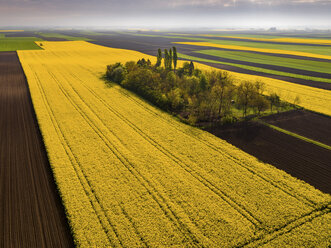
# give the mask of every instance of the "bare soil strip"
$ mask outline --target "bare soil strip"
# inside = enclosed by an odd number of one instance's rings
[[[305,110],[295,110],[273,115],[262,118],[265,122],[297,134],[322,143],[331,146],[331,117],[326,116]]]
[[[0,177],[0,247],[73,247],[73,241],[62,204],[52,174],[31,101],[26,79],[17,56],[16,52],[1,52],[0,57]]]
[[[277,131],[273,129],[254,122],[249,122],[247,123],[242,123],[226,128],[208,128],[207,131],[225,140],[257,158],[262,161],[273,165],[278,168],[283,170],[295,177],[301,179],[326,193],[331,193],[331,163],[331,153],[329,150]]]

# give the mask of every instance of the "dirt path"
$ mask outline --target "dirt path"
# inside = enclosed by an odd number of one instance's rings
[[[55,185],[46,153],[36,121],[25,77],[17,56],[16,52],[2,52],[0,56],[0,224],[0,247],[73,247],[73,242],[62,204]]]

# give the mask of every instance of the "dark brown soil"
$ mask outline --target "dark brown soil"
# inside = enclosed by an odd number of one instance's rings
[[[302,136],[318,141],[327,145],[331,146],[331,117],[326,116],[308,111],[304,110],[294,110],[278,114],[272,115],[262,118],[262,119],[268,123],[289,131],[293,132]]]
[[[256,157],[263,162],[271,164],[278,168],[287,172],[297,178],[301,179],[326,193],[331,193],[331,151],[280,132],[255,122],[246,122],[244,123],[239,123],[227,128],[208,128],[207,131],[225,140],[248,153]]]
[[[60,197],[57,190],[37,123],[25,77],[16,52],[1,52],[0,58],[0,179],[0,247],[73,247],[73,241]]]

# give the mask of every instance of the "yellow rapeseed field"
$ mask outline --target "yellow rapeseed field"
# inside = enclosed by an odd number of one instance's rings
[[[309,57],[315,58],[330,59],[331,59],[331,56],[319,54],[302,52],[297,51],[283,50],[276,49],[258,48],[242,46],[232,45],[228,45],[218,44],[207,42],[172,42],[174,43],[188,45],[200,46],[207,47],[214,47],[219,48],[236,50],[251,51],[268,53],[279,54],[284,54]]]
[[[25,30],[0,30],[0,32],[22,32]]]
[[[43,50],[19,51],[19,57],[27,77],[35,109],[47,149],[54,175],[60,191],[77,245],[83,247],[235,247],[239,246],[292,247],[327,247],[331,233],[330,211],[331,196],[322,192],[276,168],[264,163],[208,133],[181,123],[167,114],[151,106],[133,94],[116,85],[108,85],[101,79],[107,64],[144,58],[156,59],[135,51],[107,48],[79,41],[69,42],[43,42]]]

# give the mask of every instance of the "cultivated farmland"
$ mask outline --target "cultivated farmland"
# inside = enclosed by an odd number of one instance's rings
[[[0,33],[0,51],[8,51],[25,50],[29,50],[42,49],[34,43],[37,41],[41,40],[40,38],[32,37],[8,37],[5,35],[3,36],[2,37]]]
[[[66,217],[52,174],[42,139],[37,124],[26,80],[18,58],[16,52],[0,52],[0,203],[0,247],[71,247],[73,243]]]
[[[115,85],[106,85],[102,79],[106,64],[149,58],[155,63],[155,58],[135,51],[107,48],[83,42],[42,42],[45,50],[19,51],[19,56],[29,84],[33,102],[49,156],[55,179],[58,185],[74,235],[76,244],[81,246],[148,247],[191,246],[204,247],[235,247],[239,246],[256,247],[314,246],[319,247],[327,246],[331,228],[330,196],[270,165],[262,163],[255,158],[210,134],[184,124],[148,104],[133,94]],[[287,92],[302,90],[304,104],[329,114],[331,109],[322,105],[330,101],[330,92],[275,80],[269,85],[275,88],[283,86]],[[316,101],[317,92],[320,100]]]

